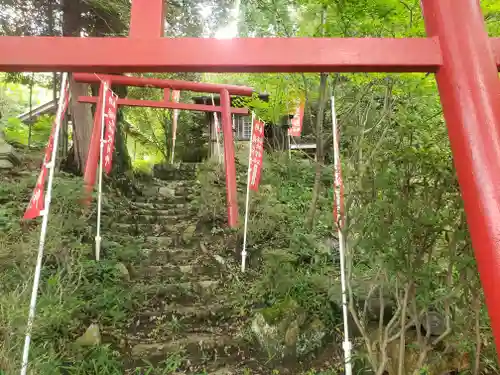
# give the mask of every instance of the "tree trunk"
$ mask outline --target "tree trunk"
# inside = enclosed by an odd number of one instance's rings
[[[66,165],[66,168],[78,174],[82,173],[86,164],[92,134],[93,124],[93,120],[90,105],[77,102],[79,96],[85,95],[89,95],[89,85],[76,83],[71,79],[70,84],[71,97],[70,106],[73,124],[73,145],[72,150],[73,154],[71,157],[72,165]]]
[[[316,120],[316,153],[315,174],[315,178],[311,201],[305,225],[308,230],[311,230],[313,226],[316,211],[316,207],[320,192],[322,171],[324,161],[323,144],[323,128],[325,108],[328,100],[327,94],[328,82],[328,73],[321,73],[320,80],[319,95],[320,93],[318,112]]]
[[[116,123],[115,144],[113,156],[113,161],[112,176],[119,176],[132,169],[132,164],[130,156],[128,150],[125,131],[126,127],[124,122],[123,109],[118,108],[117,115]],[[113,91],[120,97],[127,97],[127,87],[112,87]]]
[[[49,36],[55,36],[54,27],[55,22],[54,21],[54,5],[53,0],[48,0],[47,5],[47,10],[48,28],[48,32]],[[53,100],[56,101],[57,97],[57,73],[53,71],[53,87],[52,85],[53,93]]]
[[[78,103],[78,96],[83,95],[88,95],[89,89],[87,84],[76,83],[71,79],[70,84],[71,99],[69,109],[72,116],[73,136],[73,146],[68,155],[64,168],[77,174],[82,174],[86,163],[89,148],[93,125],[91,110],[89,105]],[[63,13],[63,36],[79,36],[81,31],[82,21],[81,17],[82,9],[81,0],[64,0],[62,7]]]

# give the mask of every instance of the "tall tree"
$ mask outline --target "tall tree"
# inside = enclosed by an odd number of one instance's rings
[[[92,114],[89,106],[84,105],[77,102],[79,96],[89,94],[89,86],[85,84],[77,83],[72,80],[70,82],[71,100],[69,108],[71,114],[73,125],[73,146],[64,167],[80,174],[84,169],[90,144],[92,129]],[[84,3],[80,0],[63,0],[62,8],[63,22],[62,32],[64,36],[80,36],[84,25],[82,14],[84,10]]]

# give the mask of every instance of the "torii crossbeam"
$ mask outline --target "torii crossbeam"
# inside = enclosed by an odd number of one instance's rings
[[[131,28],[129,38],[0,37],[0,71],[145,72],[194,71],[207,72],[435,72],[440,93],[469,228],[487,304],[497,348],[500,349],[500,98],[500,83],[498,76],[500,61],[500,39],[488,37],[478,0],[421,0],[428,38],[394,39],[270,38],[221,40],[184,38],[180,39],[163,38],[164,16],[164,0],[132,0]],[[221,98],[226,102],[230,94],[223,89]]]

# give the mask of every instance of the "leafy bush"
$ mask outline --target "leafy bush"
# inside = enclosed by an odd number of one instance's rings
[[[11,143],[27,146],[29,141],[29,126],[23,123],[18,118],[9,118],[3,130],[4,131],[6,140]],[[31,144],[32,147],[37,148],[45,146],[47,143],[51,132],[54,116],[44,115],[37,119],[37,121],[32,125]]]
[[[251,192],[248,234],[248,249],[250,266],[245,278],[248,282],[235,285],[246,289],[238,291],[244,305],[252,304],[274,306],[291,299],[307,311],[308,319],[321,318],[333,330],[338,321],[339,315],[330,302],[328,293],[330,284],[335,281],[338,275],[338,268],[332,261],[332,249],[328,247],[331,238],[332,208],[331,174],[325,174],[323,181],[326,194],[320,199],[316,223],[312,231],[308,231],[304,228],[303,221],[309,206],[314,178],[313,164],[306,160],[295,159],[289,160],[288,154],[269,154],[265,153],[261,184],[258,193]],[[220,166],[209,161],[200,167],[198,178],[201,184],[200,213],[213,222],[224,226],[226,207],[224,172]],[[239,208],[245,207],[246,176],[247,166],[237,163],[239,200]],[[243,235],[242,226],[238,234],[240,241]]]

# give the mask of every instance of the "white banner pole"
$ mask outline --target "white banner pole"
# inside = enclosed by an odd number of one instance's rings
[[[174,136],[172,146],[171,160],[171,164],[173,164],[174,163],[175,151],[176,138]]]
[[[61,125],[61,119],[65,101],[66,87],[68,80],[68,73],[63,73],[59,98],[58,108],[56,116],[56,124],[54,136],[52,153],[50,162],[43,167],[49,168],[49,174],[47,190],[45,201],[45,208],[42,214],[43,218],[42,222],[36,266],[30,303],[22,361],[21,375],[26,375],[28,367],[29,354],[31,337],[36,310],[37,297],[43,258],[46,235],[48,223],[50,205],[56,157],[57,157],[59,136]]]
[[[219,164],[222,164],[222,159],[220,142],[219,131],[217,112],[213,112],[215,129],[217,146],[218,160]],[[213,93],[212,96],[212,105],[215,106],[215,103]]]
[[[340,165],[341,167],[338,133],[338,129],[335,106],[335,99],[333,95],[331,99],[332,125],[333,137],[334,158],[335,178],[334,189],[335,187],[335,203],[337,210],[337,218],[336,216],[339,241],[340,264],[341,272],[341,279],[342,301],[343,313],[344,339],[343,346],[345,358],[345,375],[352,375],[352,364],[351,360],[352,356],[352,345],[350,341],[348,325],[349,317],[347,299],[345,261],[345,240],[342,226],[343,220],[341,219],[342,211],[341,203],[342,199],[341,194],[341,186],[342,182],[340,174],[341,172]]]
[[[252,111],[251,130],[251,134],[249,146],[249,152],[247,180],[246,198],[245,213],[244,224],[244,228],[243,249],[241,254],[242,260],[241,267],[241,271],[245,273],[246,265],[246,259],[247,253],[246,249],[247,243],[247,231],[248,225],[249,205],[250,187],[251,175],[250,177],[251,171],[251,161],[252,151],[253,131],[254,125],[255,115]]]
[[[105,130],[105,110],[106,96],[108,89],[108,84],[105,80],[102,84],[104,85],[102,103],[101,124],[100,147],[99,177],[98,188],[98,196],[97,200],[98,204],[97,213],[97,228],[95,240],[96,254],[96,261],[100,260],[101,237],[100,232],[101,219],[102,203],[102,191],[103,169],[104,146],[106,142],[104,138]]]

